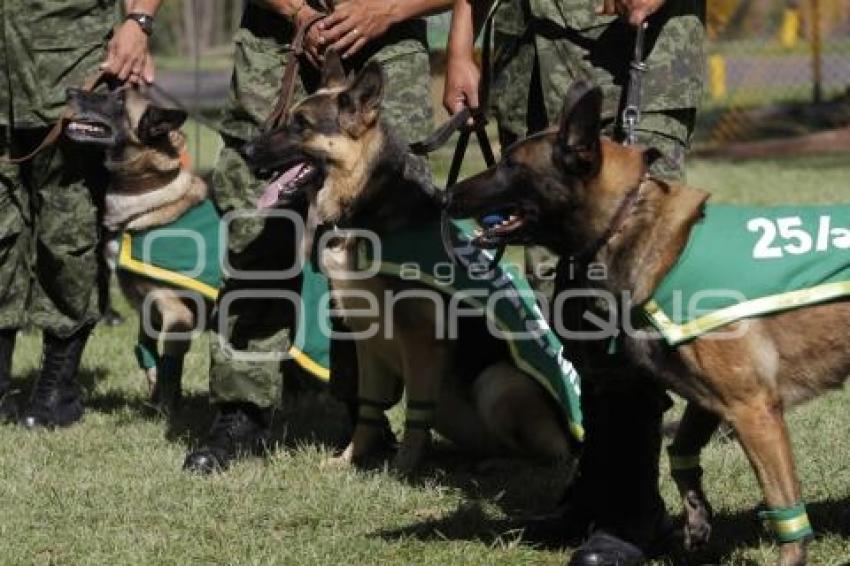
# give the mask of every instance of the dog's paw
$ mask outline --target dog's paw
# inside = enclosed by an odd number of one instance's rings
[[[354,447],[351,442],[341,454],[323,460],[320,465],[320,469],[325,470],[332,470],[348,468],[354,463]]]
[[[407,477],[412,476],[414,472],[418,469],[423,459],[422,451],[406,450],[402,446],[396,455],[392,460],[390,466],[390,470],[395,474],[402,477]]]
[[[705,546],[709,542],[711,531],[711,525],[706,522],[699,522],[695,523],[687,522],[684,528],[684,542],[685,548],[689,551],[695,551]]]
[[[148,388],[148,393],[152,394],[156,385],[157,381],[157,371],[156,367],[152,367],[145,370],[145,378]]]
[[[390,464],[390,469],[396,474],[404,477],[411,476],[421,466],[430,445],[430,432],[417,430],[415,431],[407,431],[403,440],[399,447],[398,451]]]
[[[706,545],[710,538],[712,528],[711,527],[712,510],[705,499],[695,492],[689,492],[684,500],[686,515],[686,523],[684,529],[684,544],[686,549],[690,551],[696,550]]]

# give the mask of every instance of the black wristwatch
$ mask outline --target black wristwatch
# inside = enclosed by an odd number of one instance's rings
[[[153,16],[141,13],[131,13],[126,16],[126,20],[132,20],[136,22],[141,28],[146,35],[150,36],[153,32],[153,26],[154,20]]]

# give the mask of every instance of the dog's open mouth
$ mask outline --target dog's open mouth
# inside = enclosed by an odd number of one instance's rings
[[[113,136],[112,130],[104,124],[90,121],[80,120],[74,120],[67,123],[65,127],[65,134],[78,141],[104,141],[111,140]]]
[[[273,181],[266,186],[257,204],[258,209],[272,208],[281,202],[290,200],[296,196],[307,184],[318,176],[319,172],[317,167],[308,161],[304,160],[291,165],[281,173],[275,173]]]
[[[526,223],[526,216],[523,211],[516,209],[500,209],[480,217],[479,222],[483,228],[476,231],[476,238],[472,241],[474,245],[484,248],[500,247],[514,240]]]

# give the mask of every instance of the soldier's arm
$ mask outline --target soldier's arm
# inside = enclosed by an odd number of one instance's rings
[[[297,25],[303,25],[319,14],[304,0],[249,0],[254,4],[266,8],[283,16]],[[317,26],[313,26],[305,36],[304,45],[306,56],[314,66],[319,66],[320,52],[324,47],[325,39]]]
[[[149,51],[149,39],[147,34],[137,22],[132,20],[127,20],[118,26],[108,45],[106,61],[101,65],[101,69],[123,81],[127,81],[138,84],[144,82],[151,83],[154,79],[154,63]],[[162,0],[125,0],[125,6],[128,13],[144,14],[153,17],[156,13]]]
[[[381,36],[393,25],[411,19],[444,11],[452,6],[452,0],[360,0],[346,2],[338,5],[332,14],[320,22],[319,26],[328,45],[347,58],[355,54],[369,42]]]
[[[492,2],[476,2],[472,0],[455,0],[447,49],[448,61],[443,103],[448,112],[453,114],[462,110],[465,105],[475,109],[479,106],[478,95],[480,72],[474,60],[474,44],[477,31],[482,24]]]

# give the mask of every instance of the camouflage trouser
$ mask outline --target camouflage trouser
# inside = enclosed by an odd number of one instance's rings
[[[19,328],[31,323],[59,337],[67,337],[83,326],[98,321],[104,288],[99,273],[102,258],[98,244],[99,232],[97,203],[101,200],[107,179],[102,152],[70,144],[61,144],[56,148],[45,151],[24,165],[14,165],[0,162],[0,328]],[[42,129],[13,131],[15,155],[24,155],[37,145],[47,132]],[[2,157],[9,157],[9,130],[2,129]]]
[[[619,110],[621,90],[615,85],[614,75],[602,67],[587,65],[584,48],[565,39],[546,40],[540,39],[534,40],[506,34],[496,34],[496,46],[504,49],[510,56],[500,60],[492,91],[492,110],[497,120],[501,145],[505,147],[530,133],[544,129],[557,121],[566,93],[573,81],[582,78],[589,78],[603,89],[605,96],[603,113],[609,117],[604,123],[604,134],[616,139],[621,136],[613,118]],[[651,170],[652,174],[667,179],[683,180],[685,173],[685,154],[693,131],[696,113],[694,108],[644,112],[637,130],[638,144],[660,150],[665,158],[654,161]],[[527,248],[526,265],[529,278],[535,288],[551,297],[553,291],[554,271],[559,258],[545,248]],[[628,50],[621,49],[622,57],[628,57]],[[565,51],[573,56],[564,58]]]
[[[233,299],[248,291],[265,291],[269,294],[278,294],[282,291],[297,293],[300,288],[300,278],[260,280],[227,277],[219,301],[221,324],[227,334],[215,336],[211,348],[210,390],[212,402],[250,402],[264,408],[278,405],[282,396],[283,381],[280,362],[272,355],[287,350],[295,314],[291,301],[280,298],[261,297]],[[395,130],[408,139],[420,139],[429,133],[432,127],[428,54],[423,48],[387,57],[394,45],[376,55],[387,76],[382,116]],[[255,216],[237,219],[229,224],[229,264],[242,270],[261,271],[280,271],[292,266],[295,255],[295,242],[292,224],[284,220],[264,220]],[[265,181],[254,176],[235,148],[240,141],[233,139],[221,152],[213,177],[213,195],[218,207],[225,213],[236,210],[254,211]],[[300,96],[305,93],[304,85],[299,85]],[[221,348],[227,342],[232,348]]]

